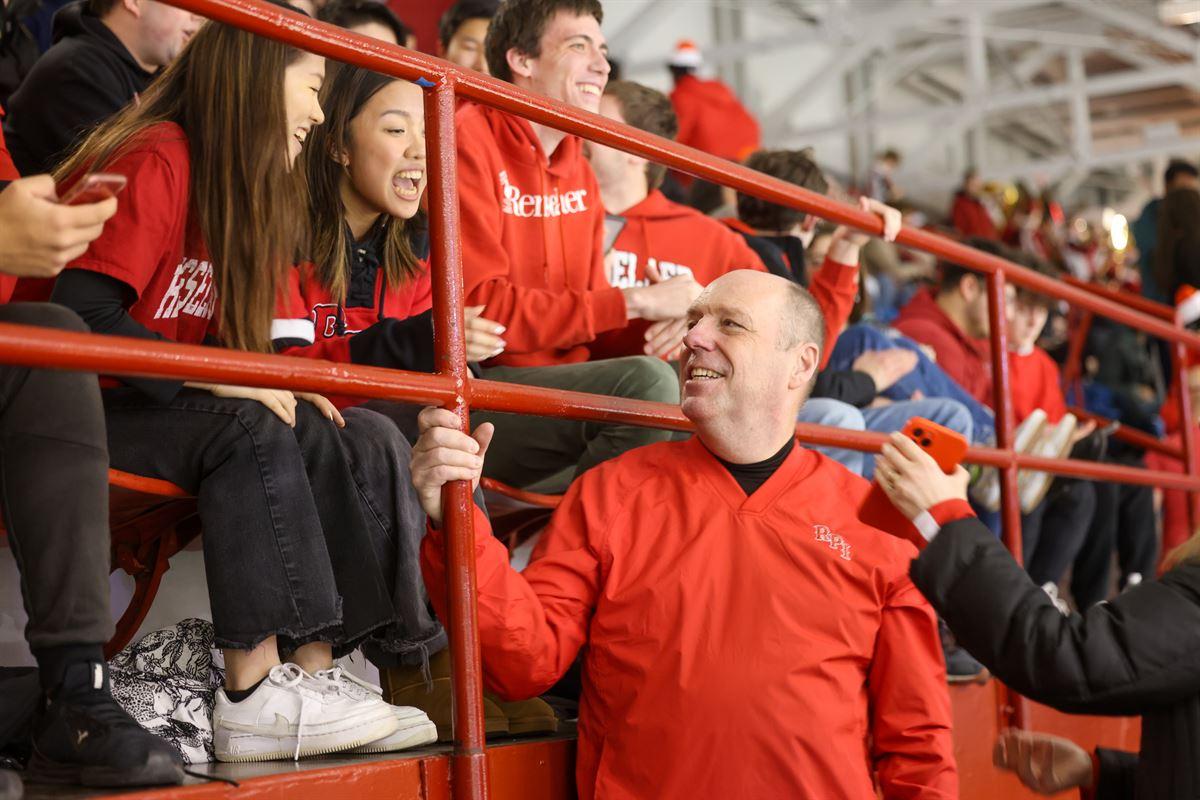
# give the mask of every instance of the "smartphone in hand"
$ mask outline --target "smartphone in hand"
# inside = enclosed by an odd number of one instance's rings
[[[85,205],[99,202],[119,194],[126,187],[127,179],[124,175],[109,173],[89,173],[73,185],[60,199],[60,203],[66,205]]]
[[[964,457],[969,443],[961,434],[924,418],[914,417],[905,426],[901,432],[929,454],[946,474],[953,473]],[[872,527],[910,541],[920,550],[928,543],[913,523],[893,505],[876,478],[858,511],[858,520]]]

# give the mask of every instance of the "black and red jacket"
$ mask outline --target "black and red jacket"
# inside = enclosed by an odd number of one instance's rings
[[[306,262],[291,270],[279,301],[271,333],[276,350],[285,354],[418,371],[433,372],[432,294],[427,260],[420,260],[418,275],[389,288],[379,259],[386,232],[382,219],[362,241],[349,241],[348,255],[351,270],[345,299],[338,303],[319,279],[314,265]]]

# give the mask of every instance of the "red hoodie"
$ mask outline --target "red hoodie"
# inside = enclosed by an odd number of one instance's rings
[[[749,496],[696,436],[687,441],[642,446],[595,467],[571,485],[524,572],[515,572],[482,511],[475,510],[479,632],[485,682],[504,697],[525,699],[546,691],[583,651],[586,678],[579,709],[576,781],[580,799],[679,798],[876,800],[873,775],[889,800],[950,800],[959,796],[951,733],[951,710],[933,612],[907,576],[913,545],[860,523],[855,515],[870,485],[822,455],[796,446],[775,473]],[[448,574],[441,531],[431,530],[421,544],[421,564],[430,598],[445,621]]]
[[[623,294],[605,280],[602,255],[604,212],[595,176],[583,155],[579,138],[567,136],[548,161],[529,122],[492,108],[464,104],[457,115],[458,180],[464,286],[468,305],[485,305],[484,316],[506,326],[507,351],[489,364],[516,366],[536,366],[587,361],[587,346],[602,332],[624,327],[627,321]]]
[[[996,241],[1000,241],[1000,235],[988,211],[981,201],[959,190],[955,196],[952,209],[951,215],[954,228],[964,237],[980,237]]]
[[[986,339],[974,339],[968,336],[938,307],[932,288],[917,293],[900,312],[893,326],[905,335],[934,349],[938,365],[969,394],[981,403],[990,407],[993,401],[989,343]]]
[[[18,179],[20,176],[12,160],[4,140],[2,129],[0,129],[0,181],[12,181]],[[0,275],[0,303],[5,303],[10,299],[17,280],[14,276]],[[0,119],[4,114],[0,108]]]
[[[718,80],[704,80],[690,74],[679,79],[669,97],[678,118],[679,129],[677,139],[679,143],[696,148],[716,156],[739,162],[761,146],[761,132],[757,122],[728,87]]]
[[[1046,351],[1035,345],[1026,354],[1010,350],[1009,357],[1010,384],[1015,418],[1019,424],[1036,409],[1040,408],[1046,412],[1048,423],[1057,424],[1067,412],[1066,404],[1061,385],[1061,373],[1058,366]]]
[[[626,222],[605,260],[607,279],[613,287],[628,288],[649,285],[647,266],[655,263],[664,278],[690,274],[700,285],[706,285],[727,272],[738,269],[766,270],[761,260],[742,239],[719,222],[689,207],[670,201],[660,191],[654,190],[642,201],[619,214]],[[651,322],[635,319],[622,329],[602,334],[590,348],[593,359],[643,354],[644,335]]]

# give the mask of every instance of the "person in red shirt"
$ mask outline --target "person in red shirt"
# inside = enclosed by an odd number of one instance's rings
[[[982,180],[975,169],[971,168],[965,173],[962,185],[955,195],[951,212],[951,218],[954,228],[964,237],[977,237],[994,241],[1000,241],[1000,235],[990,212],[980,199],[982,191]]]
[[[312,259],[289,272],[287,296],[280,302],[273,328],[276,348],[288,354],[408,370],[434,371],[430,266],[413,251],[411,223],[418,211],[426,181],[424,93],[415,83],[344,65],[333,70],[321,93],[327,120],[314,131],[303,156],[309,190],[309,222],[312,233]],[[451,739],[453,717],[446,632],[427,609],[417,555],[423,527],[409,525],[398,530],[395,601],[404,608],[404,625],[391,648],[369,643],[363,650],[380,671],[384,690],[391,704],[422,707],[436,724],[442,739]],[[487,732],[551,733],[558,728],[552,708],[537,699],[515,704],[485,702]],[[477,308],[468,310],[465,331],[468,358],[476,362],[504,351],[495,323],[478,316]],[[415,441],[418,406],[374,399],[360,405],[390,418]],[[408,476],[400,476],[399,486],[409,487]]]
[[[168,743],[144,729],[113,699],[105,675],[103,645],[113,636],[109,589],[108,462],[102,406],[95,375],[79,372],[0,365],[0,505],[16,562],[28,620],[25,635],[37,664],[41,696],[31,736],[35,754],[27,768],[32,779],[89,785],[122,786],[180,783],[184,777],[179,757]],[[115,197],[83,205],[61,205],[53,179],[46,174],[20,178],[0,136],[0,322],[82,332],[87,327],[66,308],[42,303],[7,304],[13,283],[20,277],[52,278],[72,259],[81,254],[117,210]],[[21,797],[21,781],[15,772],[0,769],[0,797]]]
[[[777,276],[739,269],[713,281],[689,310],[681,409],[698,431],[687,441],[660,443],[623,454],[580,477],[560,505],[524,573],[514,571],[482,512],[475,515],[480,634],[485,684],[505,696],[530,697],[554,683],[584,647],[576,781],[580,797],[876,798],[876,784],[885,798],[957,799],[958,783],[951,739],[951,714],[934,616],[906,576],[915,547],[856,519],[869,485],[829,459],[795,444],[794,421],[818,368],[823,330],[819,308],[806,290]],[[435,607],[444,615],[448,576],[443,554],[441,489],[447,480],[478,480],[489,451],[491,425],[463,434],[451,412],[430,408],[421,413],[422,436],[414,450],[413,479],[430,520],[421,562]]]
[[[325,397],[271,389],[124,378],[106,379],[102,390],[112,466],[174,483],[198,498],[216,645],[225,650],[225,687],[216,692],[213,725],[215,755],[222,761],[267,760],[366,747],[374,751],[398,749],[436,739],[434,727],[420,710],[391,707],[333,665],[334,647],[349,652],[366,640],[393,647],[404,631],[404,587],[395,584],[396,532],[413,513],[413,493],[396,489],[410,451],[396,427],[384,417],[356,408],[341,415]],[[128,178],[119,209],[98,239],[58,278],[52,297],[78,312],[95,331],[198,344],[207,340],[244,350],[267,351],[279,280],[296,254],[303,215],[303,184],[292,167],[311,129],[324,119],[317,98],[324,79],[324,59],[216,22],[208,22],[140,102],[95,130],[61,170],[67,187],[89,171],[110,171]]]
[[[312,241],[311,258],[289,272],[271,329],[275,348],[287,354],[416,371],[433,372],[432,290],[427,259],[415,251],[413,219],[417,216],[427,180],[423,92],[416,84],[360,69],[342,67],[331,71],[322,94],[327,121],[313,132],[303,160],[310,190],[308,215]],[[469,361],[479,361],[502,353],[501,325],[480,317],[477,308],[468,309],[465,333]]]
[[[668,65],[674,85],[669,97],[679,119],[678,142],[731,161],[741,161],[761,146],[761,133],[758,123],[742,104],[730,88],[719,80],[702,78],[697,74],[703,64],[701,52],[692,41],[683,40],[678,43]],[[685,186],[691,183],[689,176],[680,176]]]
[[[1021,528],[1025,566],[1034,582],[1057,595],[1057,585],[1086,546],[1097,512],[1097,494],[1091,481],[1057,477],[1045,497],[1028,513],[1022,515]],[[1015,420],[1019,425],[1037,409],[1045,411],[1047,425],[1057,425],[1067,414],[1066,400],[1061,387],[1061,376],[1057,363],[1036,343],[1046,325],[1053,299],[1013,286],[1006,305],[1008,316],[1010,385]],[[1077,428],[1072,438],[1073,445],[1094,432],[1095,424],[1088,422]],[[1048,274],[1048,268],[1027,257],[1022,262]],[[1072,575],[1082,586],[1092,576]]]
[[[482,365],[485,379],[665,402],[678,398],[678,379],[665,361],[645,356],[589,362],[588,347],[601,333],[624,328],[632,318],[656,321],[680,318],[700,288],[689,276],[678,276],[650,286],[622,289],[610,286],[605,276],[602,251],[604,211],[594,174],[584,158],[580,139],[492,108],[466,104],[457,114],[458,177],[464,287],[468,304],[483,306],[482,314],[504,326],[505,352]],[[610,73],[597,0],[508,0],[493,19],[486,40],[487,62],[493,75],[526,90],[594,113]],[[666,438],[665,432],[635,427],[505,415],[497,417],[497,437],[488,475],[509,484],[559,492],[575,476],[624,450]]]
[[[758,256],[739,237],[717,221],[689,207],[668,200],[659,189],[667,170],[640,157],[593,143],[585,143],[585,152],[596,174],[610,229],[619,231],[614,241],[606,242],[605,265],[609,284],[620,289],[647,285],[679,275],[689,275],[701,286],[734,269],[766,270]],[[661,93],[632,82],[617,81],[608,83],[599,108],[603,116],[668,139],[675,138],[678,123],[668,98]],[[601,334],[589,348],[593,359],[642,354],[661,356],[671,360],[677,356],[687,326],[685,317],[650,324],[643,320],[632,322],[623,329]]]
[[[940,265],[939,285],[934,289],[922,290],[901,310],[894,323],[896,330],[935,351],[937,364],[972,397],[980,403],[990,406],[993,401],[988,332],[987,290],[983,276],[944,260]],[[999,244],[987,240],[971,239],[968,245],[994,255],[1004,255]]]

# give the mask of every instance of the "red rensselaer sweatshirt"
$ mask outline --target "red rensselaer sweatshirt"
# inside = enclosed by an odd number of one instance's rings
[[[624,226],[604,260],[607,280],[611,285],[622,289],[649,285],[648,264],[655,264],[664,279],[689,274],[701,285],[706,285],[727,272],[738,269],[766,270],[761,260],[739,236],[717,221],[689,207],[671,201],[655,189],[645,199],[617,215],[625,220]],[[643,354],[648,320],[634,320],[622,329],[602,334],[590,348],[594,359]]]
[[[601,253],[604,213],[596,180],[582,152],[578,137],[564,138],[548,161],[528,121],[490,108],[467,103],[457,113],[458,182],[464,287],[468,305],[484,305],[483,316],[505,326],[506,351],[487,365],[536,366],[587,361],[588,345],[602,332],[624,327],[627,320],[623,294],[606,281]]]

